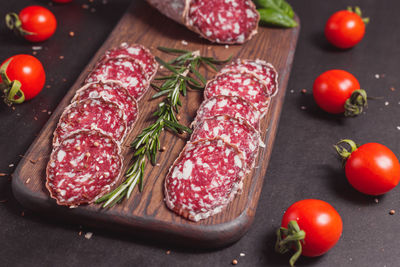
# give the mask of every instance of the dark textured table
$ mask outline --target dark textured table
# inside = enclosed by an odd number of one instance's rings
[[[247,234],[238,242],[229,247],[215,251],[198,251],[119,234],[109,231],[68,224],[54,219],[44,218],[20,206],[11,194],[11,174],[25,152],[49,117],[48,111],[53,111],[79,74],[106,38],[129,5],[130,0],[86,1],[75,0],[73,4],[49,6],[58,19],[58,30],[51,39],[41,44],[31,44],[13,37],[7,32],[3,22],[0,28],[0,61],[19,53],[32,54],[32,46],[41,46],[36,55],[42,62],[47,72],[46,86],[38,97],[22,105],[15,106],[15,110],[0,104],[0,172],[9,174],[0,178],[0,256],[3,266],[76,266],[84,265],[112,266],[230,266],[233,259],[237,259],[240,266],[287,266],[287,257],[274,254],[275,229],[279,226],[283,211],[294,202],[306,198],[318,198],[329,202],[340,212],[344,223],[343,235],[337,245],[327,255],[317,258],[302,258],[297,266],[400,266],[400,222],[400,188],[396,189],[378,199],[358,193],[348,184],[332,146],[340,138],[352,138],[359,143],[379,142],[391,148],[395,154],[400,155],[400,95],[400,87],[398,62],[400,58],[400,34],[396,33],[400,25],[398,14],[400,2],[393,0],[336,1],[302,0],[292,1],[294,8],[301,19],[302,27],[276,140],[254,223]],[[348,70],[356,76],[365,90],[378,99],[369,101],[369,106],[364,115],[351,119],[329,115],[319,110],[314,103],[311,92],[313,80],[322,72],[334,68]],[[372,18],[364,39],[356,48],[346,51],[338,51],[327,44],[322,33],[326,19],[335,11],[344,8],[348,5],[360,5],[366,15]],[[48,5],[48,1],[2,1],[0,17],[11,11],[17,11],[30,4]],[[84,237],[87,232],[94,233],[90,240]],[[389,215],[391,209],[397,210],[397,214]],[[308,89],[305,95],[300,93],[300,89]],[[74,37],[69,36],[70,31],[75,33]]]

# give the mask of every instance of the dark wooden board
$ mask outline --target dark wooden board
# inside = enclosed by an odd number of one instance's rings
[[[169,242],[183,243],[199,247],[220,247],[236,241],[246,233],[252,223],[261,191],[273,145],[300,28],[289,29],[267,28],[260,28],[258,34],[250,41],[243,45],[228,46],[212,44],[188,30],[163,16],[143,1],[134,1],[104,44],[89,63],[48,121],[19,164],[13,176],[12,186],[14,194],[18,201],[27,208],[49,215],[82,224],[160,238]],[[45,186],[45,169],[50,154],[52,134],[60,115],[97,61],[107,49],[117,46],[122,42],[145,44],[155,55],[165,58],[167,56],[156,50],[157,46],[173,47],[189,50],[200,50],[202,55],[212,56],[222,59],[232,55],[236,58],[263,59],[272,63],[278,70],[280,87],[277,96],[273,98],[269,111],[262,121],[261,128],[265,130],[262,135],[266,148],[260,150],[256,167],[245,179],[243,192],[235,197],[234,201],[220,214],[196,223],[184,219],[167,209],[164,203],[163,186],[164,177],[186,142],[184,138],[165,133],[160,141],[166,146],[167,150],[159,155],[158,166],[153,167],[148,163],[145,174],[144,190],[140,193],[136,190],[130,199],[110,209],[103,209],[96,205],[88,205],[73,209],[59,206],[50,198]],[[132,155],[127,146],[145,126],[151,123],[151,115],[156,108],[158,101],[149,99],[154,92],[149,92],[140,102],[140,117],[134,129],[124,143],[125,167],[129,166],[129,160]],[[193,119],[197,109],[202,100],[202,93],[190,91],[180,111],[182,123],[188,125]],[[206,71],[207,79],[213,78],[213,73]],[[189,44],[184,46],[182,40]]]

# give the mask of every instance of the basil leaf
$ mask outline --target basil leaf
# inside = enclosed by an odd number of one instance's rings
[[[297,26],[297,22],[291,18],[287,15],[276,10],[271,8],[266,8],[264,9],[258,9],[258,11],[260,15],[260,24],[263,25],[272,25],[276,26],[292,28]]]

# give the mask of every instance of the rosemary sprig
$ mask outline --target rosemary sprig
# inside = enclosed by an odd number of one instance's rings
[[[156,56],[156,60],[166,69],[171,73],[169,75],[156,78],[155,80],[163,81],[161,85],[152,84],[152,87],[159,91],[152,96],[153,99],[165,96],[162,102],[159,103],[157,111],[153,115],[157,120],[140,133],[131,144],[131,148],[135,151],[132,161],[132,165],[125,174],[125,180],[116,189],[100,198],[96,202],[97,204],[105,202],[101,207],[111,207],[120,202],[124,197],[129,198],[137,184],[139,184],[139,190],[143,191],[143,182],[146,159],[150,161],[152,165],[156,165],[157,154],[160,149],[160,136],[163,130],[167,129],[177,134],[185,132],[192,133],[191,129],[179,123],[177,117],[181,104],[180,95],[186,96],[188,88],[199,90],[205,89],[206,80],[199,70],[201,65],[208,66],[217,71],[216,64],[222,64],[228,62],[231,58],[222,61],[209,57],[202,57],[199,51],[190,51],[161,47],[157,48],[163,52],[178,55],[172,60],[166,62]]]

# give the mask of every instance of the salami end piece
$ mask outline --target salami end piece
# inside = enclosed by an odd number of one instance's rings
[[[213,42],[228,44],[241,44],[248,40],[257,33],[259,18],[259,14],[256,9],[254,3],[250,0],[192,0],[190,2],[188,12],[186,16],[187,25],[192,29],[197,32],[203,37]]]
[[[162,13],[175,21],[184,25],[204,38],[216,43],[229,44],[241,44],[250,39],[257,33],[259,19],[259,15],[254,4],[251,0],[147,0],[150,4],[156,8]]]
[[[202,122],[197,125],[191,136],[191,141],[193,142],[202,139],[210,139],[218,137],[222,138],[226,142],[237,146],[244,155],[246,159],[247,170],[250,171],[253,167],[259,150],[261,139],[260,133],[253,127],[243,120],[231,117],[224,115],[226,116],[218,116],[202,120]]]
[[[140,63],[144,70],[148,80],[152,80],[156,73],[158,68],[158,64],[154,57],[148,49],[143,46],[139,44],[133,44],[129,45],[128,43],[124,42],[119,47],[106,51],[103,57],[100,62],[104,61],[110,58],[114,58],[129,57],[136,60],[139,64]]]
[[[121,173],[123,162],[119,147],[111,137],[96,131],[78,131],[65,138],[61,144],[53,150],[46,171],[47,177],[46,186],[49,191],[52,198],[56,199],[59,205],[76,206],[82,204],[93,202],[106,193],[110,191],[111,186],[115,184]]]
[[[259,130],[260,118],[261,114],[251,103],[240,97],[234,96],[223,96],[215,96],[204,100],[198,110],[196,118],[192,125],[193,126],[205,119],[216,116],[221,115],[227,115],[232,117],[244,119],[245,120],[256,129]]]
[[[77,102],[88,99],[95,98],[100,98],[116,103],[122,109],[126,116],[128,129],[132,128],[138,117],[139,113],[138,103],[134,98],[130,96],[126,89],[119,82],[113,81],[107,81],[105,82],[91,83],[87,84],[78,90],[75,95],[71,102]]]
[[[64,138],[65,138],[72,132],[85,129],[88,130],[98,130],[103,132],[112,136],[117,143],[121,143],[127,130],[127,125],[125,119],[125,115],[120,107],[115,103],[98,98],[100,99],[88,99],[70,104],[65,110],[61,116],[57,127],[54,133],[53,146],[58,146]]]
[[[127,57],[123,57],[119,58],[110,58],[101,62],[89,75],[84,83],[91,83],[95,82],[102,81],[112,80],[121,82],[122,84],[127,90],[131,96],[138,100],[146,93],[149,87],[149,82],[146,73],[141,64],[134,59]]]
[[[263,60],[257,59],[258,60],[237,59],[237,60],[221,69],[219,73],[234,72],[240,71],[243,72],[247,72],[252,74],[259,78],[262,83],[267,87],[267,91],[271,97],[276,95],[278,91],[278,74],[276,70],[273,65]]]
[[[204,94],[206,99],[216,96],[221,95],[234,96],[238,96],[243,98],[250,102],[261,112],[262,116],[265,115],[268,109],[270,101],[270,97],[267,91],[266,87],[257,77],[250,73],[237,71],[235,72],[229,72],[219,75],[215,78],[207,83]]]
[[[165,180],[165,200],[168,207],[180,215],[191,220],[196,221],[207,218],[222,211],[233,198],[243,185],[243,181],[246,171],[246,163],[243,155],[236,146],[227,143],[221,139],[218,138],[214,139],[204,139],[187,143],[184,149],[169,171]]]

